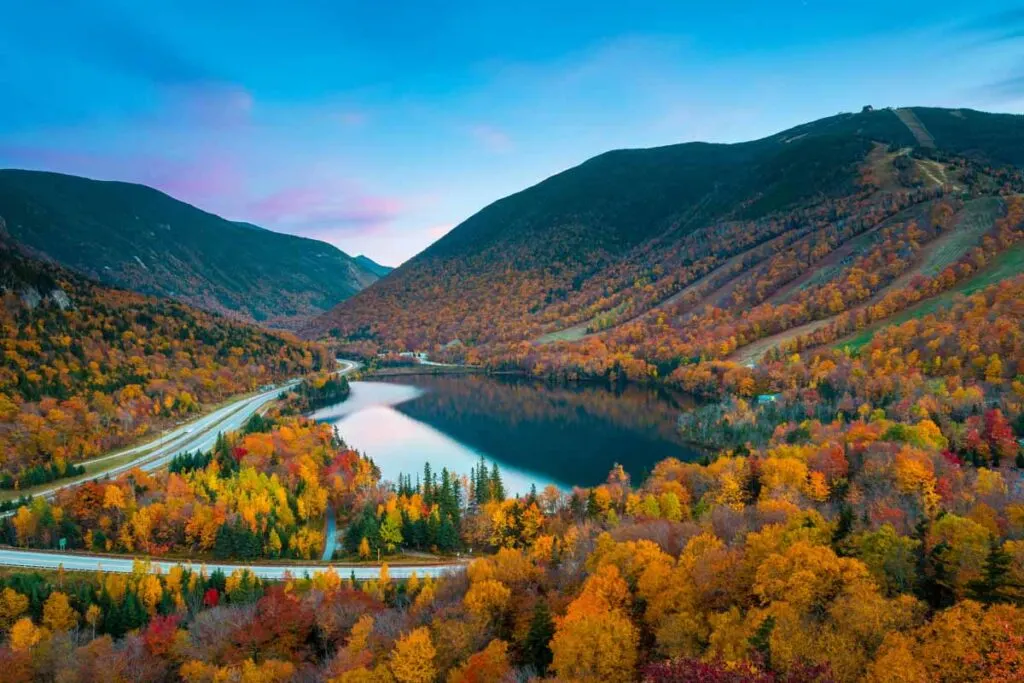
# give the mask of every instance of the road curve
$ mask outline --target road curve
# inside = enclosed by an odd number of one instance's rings
[[[211,413],[179,426],[151,442],[88,461],[86,465],[137,452],[142,454],[128,462],[119,466],[95,472],[86,477],[53,486],[33,494],[34,497],[50,498],[60,491],[91,481],[114,476],[138,467],[145,471],[151,471],[164,467],[176,456],[184,452],[204,451],[213,448],[218,434],[240,429],[252,415],[279,396],[281,392],[298,384],[300,380],[294,379],[257,395],[237,400]],[[337,359],[342,368],[338,370],[338,375],[346,375],[359,368],[359,363]],[[13,510],[0,515],[4,517],[14,514]]]
[[[56,553],[6,548],[0,548],[0,566],[55,570],[61,567],[67,571],[97,571],[113,573],[132,573],[135,559],[149,559],[141,558],[104,556],[81,553]],[[258,577],[271,580],[281,580],[287,576],[300,577],[325,571],[329,566],[345,579],[354,574],[357,580],[376,579],[379,575],[379,565],[346,565],[342,564],[296,565],[269,564],[215,563],[206,564],[177,561],[150,560],[150,571],[166,573],[174,566],[204,568],[208,574],[219,569],[227,575],[239,568],[249,569]],[[465,569],[465,563],[456,562],[436,565],[407,565],[389,566],[389,576],[399,579],[407,578],[414,572],[421,577],[437,577]]]
[[[136,467],[149,471],[163,467],[178,453],[212,449],[218,433],[238,430],[255,413],[285,390],[299,383],[296,379],[255,396],[239,400],[212,413],[180,426],[151,443],[115,454],[119,456],[132,452],[145,451],[143,455],[121,466],[93,474],[86,478],[52,487],[35,495],[50,498],[62,489],[73,487],[88,481],[118,474]],[[135,558],[92,555],[84,553],[58,553],[2,548],[0,552],[0,566],[46,569],[56,569],[61,566],[68,570],[131,573]],[[323,571],[327,565],[310,565],[210,564],[205,567],[210,572],[220,569],[227,574],[240,567],[250,568],[258,577],[269,579],[283,579],[286,573],[296,576]],[[460,562],[442,565],[406,566],[396,567],[389,572],[396,578],[405,578],[414,572],[423,576],[436,576],[462,568]],[[378,566],[354,566],[332,565],[347,576],[353,571],[357,579],[375,578],[379,572]],[[151,567],[165,572],[175,565],[188,566],[181,561],[153,561]],[[337,373],[344,376],[359,368],[359,363],[338,359],[338,363],[343,366]],[[13,510],[0,516],[15,514]]]

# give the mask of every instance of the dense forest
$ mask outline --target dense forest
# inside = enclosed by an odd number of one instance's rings
[[[346,447],[327,426],[292,417],[276,419],[255,414],[241,432],[219,437],[213,451],[179,455],[171,461],[166,471],[150,475],[136,468],[110,481],[89,481],[74,489],[61,491],[53,501],[37,498],[1,523],[0,532],[11,545],[53,548],[61,537],[68,548],[154,555],[176,554],[194,558],[319,558],[324,546],[323,521],[329,505],[350,509],[354,498],[380,478],[372,463]]]
[[[378,579],[354,584],[340,570],[266,586],[241,570],[229,577],[182,569],[160,576],[140,570],[133,576],[6,574],[0,615],[9,634],[0,656],[9,680],[189,680],[474,681],[543,679],[571,681],[1017,681],[1024,662],[1024,409],[1024,276],[989,286],[950,307],[881,331],[859,349],[823,350],[767,360],[753,368],[715,361],[696,366],[685,380],[722,399],[699,410],[680,429],[724,434],[723,448],[704,462],[661,461],[643,482],[616,466],[601,486],[506,497],[498,469],[482,461],[471,473],[432,472],[381,482],[370,461],[345,449],[326,428],[288,416],[258,418],[239,434],[147,481],[134,475],[94,488],[112,503],[86,505],[71,499],[24,508],[8,528],[18,542],[45,545],[47,525],[66,523],[84,527],[120,529],[110,542],[149,543],[150,552],[184,542],[216,548],[224,529],[261,539],[260,555],[272,556],[283,520],[317,513],[329,499],[347,521],[346,546],[362,557],[409,548],[476,549],[478,556],[462,571],[438,580],[392,580],[385,564]],[[281,485],[261,498],[256,479]],[[750,401],[754,392],[770,390],[772,401]]]
[[[5,486],[27,486],[72,472],[72,465],[128,443],[200,411],[231,396],[333,365],[333,358],[319,345],[303,343],[288,335],[275,334],[171,301],[103,287],[61,268],[29,257],[5,238],[0,243],[0,439],[0,477]]]

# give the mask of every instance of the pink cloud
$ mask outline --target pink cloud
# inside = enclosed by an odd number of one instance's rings
[[[507,133],[493,126],[486,124],[477,124],[470,128],[471,135],[484,147],[489,151],[496,153],[506,153],[513,150],[514,145]]]
[[[270,228],[280,228],[310,236],[316,235],[325,238],[330,235],[355,233],[368,234],[381,230],[398,216],[404,204],[396,198],[366,194],[349,182],[326,185],[286,188],[249,204],[244,213],[252,221]]]
[[[430,227],[427,230],[427,234],[431,236],[432,238],[437,239],[443,236],[449,232],[455,227],[455,223],[446,223]]]
[[[173,196],[201,203],[218,203],[224,205],[225,200],[231,200],[245,188],[245,176],[233,161],[224,157],[214,157],[191,162],[172,164],[150,174],[151,184]]]
[[[116,180],[147,185],[168,193],[178,199],[212,209],[224,209],[229,200],[244,190],[245,178],[238,164],[228,155],[218,153],[212,150],[193,158],[177,159],[147,153],[127,154],[57,149],[31,146],[0,146],[0,166],[11,166],[67,173],[102,180]]]

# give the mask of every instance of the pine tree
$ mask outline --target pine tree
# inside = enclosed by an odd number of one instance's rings
[[[492,462],[490,482],[491,494],[491,500],[498,502],[505,501],[505,490],[498,466],[496,462]]]
[[[577,492],[575,490],[570,497],[569,505],[569,509],[574,520],[582,520],[585,513],[585,507],[584,502]]]
[[[941,542],[934,547],[930,552],[924,556],[924,566],[923,579],[920,585],[921,597],[935,610],[950,608],[955,603],[956,597],[953,587],[953,573],[949,565],[948,554],[950,550],[949,543]]]
[[[467,501],[469,506],[474,506],[478,503],[477,492],[477,481],[476,468],[471,466],[468,482]]]
[[[968,582],[968,590],[972,598],[980,602],[988,604],[999,602],[1012,602],[1017,603],[1022,601],[1022,595],[1016,590],[1022,587],[1012,579],[1010,574],[1013,558],[1004,549],[998,538],[994,536],[990,538],[990,547],[984,563],[982,578]]]
[[[445,552],[451,552],[457,549],[460,545],[460,541],[456,526],[450,517],[445,516],[441,521],[437,531],[437,539],[436,543],[439,549]]]
[[[490,475],[484,458],[481,455],[476,472],[476,497],[477,503],[481,505],[491,501],[490,480]]]
[[[528,633],[524,644],[523,659],[525,663],[533,667],[538,676],[544,676],[553,659],[550,643],[554,635],[555,627],[547,602],[543,599],[539,599],[535,606]]]
[[[434,477],[431,468],[430,463],[426,462],[424,466],[423,493],[423,497],[424,501],[428,507],[434,504]]]
[[[855,517],[853,509],[848,503],[843,503],[840,509],[839,519],[832,541],[834,547],[838,548],[842,541],[846,539],[852,531]]]

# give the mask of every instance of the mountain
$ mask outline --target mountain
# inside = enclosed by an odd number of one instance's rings
[[[0,488],[38,484],[62,475],[66,465],[97,455],[198,413],[202,405],[216,404],[234,395],[320,368],[331,362],[325,348],[301,342],[289,333],[278,333],[199,309],[172,299],[157,298],[103,285],[53,263],[34,258],[11,240],[0,218],[0,331],[6,343],[0,351]]]
[[[377,263],[371,259],[364,255],[359,255],[354,258],[354,261],[366,270],[376,275],[381,279],[395,269],[393,267],[382,265]]]
[[[787,286],[801,287],[796,301],[846,277],[855,259],[871,260],[879,239],[892,233],[891,221],[914,216],[937,237],[944,228],[928,213],[945,199],[957,201],[941,210],[961,219],[961,199],[1005,194],[1015,188],[1024,159],[1024,116],[929,108],[865,110],[833,116],[754,141],[735,144],[688,143],[656,148],[610,151],[484,208],[386,278],[315,320],[302,331],[309,336],[331,335],[363,354],[385,349],[446,349],[452,359],[519,363],[549,341],[575,342],[598,334],[605,345],[631,355],[637,340],[617,342],[612,338],[653,309],[666,314],[666,328],[703,321],[693,316],[707,305],[738,319],[756,305],[789,301]],[[974,220],[947,256],[958,257],[976,244],[1007,207],[991,205]],[[832,267],[821,282],[810,277],[825,265]]]
[[[277,233],[246,223],[228,221],[145,186],[119,182],[107,182],[47,172],[0,170],[0,213],[12,238],[36,253],[103,282],[154,295],[177,298],[199,307],[274,327],[293,328],[374,282],[379,277],[333,246],[314,240]]]

